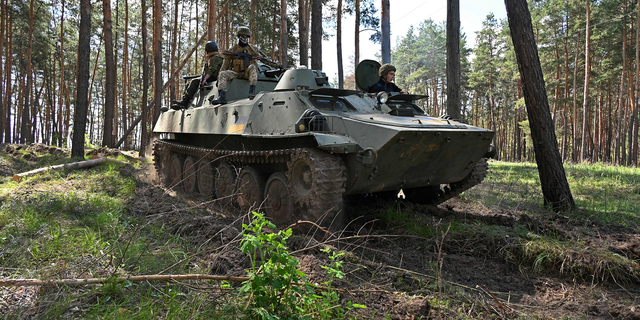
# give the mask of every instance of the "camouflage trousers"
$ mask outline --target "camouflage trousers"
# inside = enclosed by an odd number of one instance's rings
[[[218,80],[218,89],[223,91],[227,91],[228,84],[232,79],[239,78],[248,79],[250,85],[256,85],[258,73],[256,65],[251,64],[243,73],[234,71],[232,70],[228,70],[220,72]]]

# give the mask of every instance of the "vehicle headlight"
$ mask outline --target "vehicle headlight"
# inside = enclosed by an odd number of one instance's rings
[[[378,102],[383,104],[386,103],[389,97],[389,95],[386,91],[382,91],[377,94],[377,98]]]

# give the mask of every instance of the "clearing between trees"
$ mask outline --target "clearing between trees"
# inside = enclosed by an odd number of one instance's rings
[[[270,228],[267,221],[249,212],[240,212],[227,202],[163,188],[156,180],[152,163],[145,159],[135,162],[118,150],[98,149],[89,153],[130,163],[107,162],[87,169],[51,171],[13,181],[13,174],[47,166],[72,162],[66,149],[37,145],[0,145],[0,244],[0,314],[6,318],[191,318],[195,319],[280,317],[323,319],[483,319],[487,318],[524,319],[639,319],[640,247],[640,169],[600,165],[566,165],[568,179],[580,211],[557,214],[543,210],[536,164],[490,161],[488,178],[481,184],[436,207],[367,197],[347,198],[347,228],[333,235],[304,221],[293,225],[289,236],[284,225]],[[9,285],[11,281],[22,279],[52,280],[101,278],[98,284],[34,285]],[[238,278],[216,279],[214,275]]]

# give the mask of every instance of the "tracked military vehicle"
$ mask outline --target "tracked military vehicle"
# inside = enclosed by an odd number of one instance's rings
[[[228,104],[211,105],[217,94],[215,85],[203,88],[187,109],[162,112],[154,129],[154,159],[156,168],[168,187],[181,187],[186,191],[233,202],[241,208],[262,211],[278,225],[284,225],[301,219],[315,221],[325,226],[341,224],[343,196],[359,194],[397,194],[401,188],[408,201],[438,204],[481,182],[487,171],[486,157],[490,156],[490,145],[494,135],[493,131],[426,114],[415,102],[427,96],[404,94],[368,94],[367,89],[379,79],[377,73],[379,63],[367,59],[357,67],[356,80],[359,90],[332,89],[324,72],[302,68],[287,70],[281,74],[262,64],[255,99],[247,99],[248,81],[234,78],[227,92]]]

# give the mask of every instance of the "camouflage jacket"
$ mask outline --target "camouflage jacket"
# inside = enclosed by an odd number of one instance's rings
[[[209,75],[208,82],[217,80],[221,67],[223,63],[223,59],[217,51],[216,53],[212,55],[205,58],[205,63],[203,67],[203,75],[205,74]]]
[[[238,59],[234,56],[224,55],[224,61],[222,65],[222,71],[228,70],[232,70],[238,72],[242,72],[246,71],[246,67],[243,59]],[[250,44],[244,47],[237,44],[227,50],[233,52],[241,52],[249,54],[258,56],[265,57],[256,47]],[[255,59],[252,59],[250,63],[258,67]],[[276,68],[277,64],[274,64],[266,63]]]

